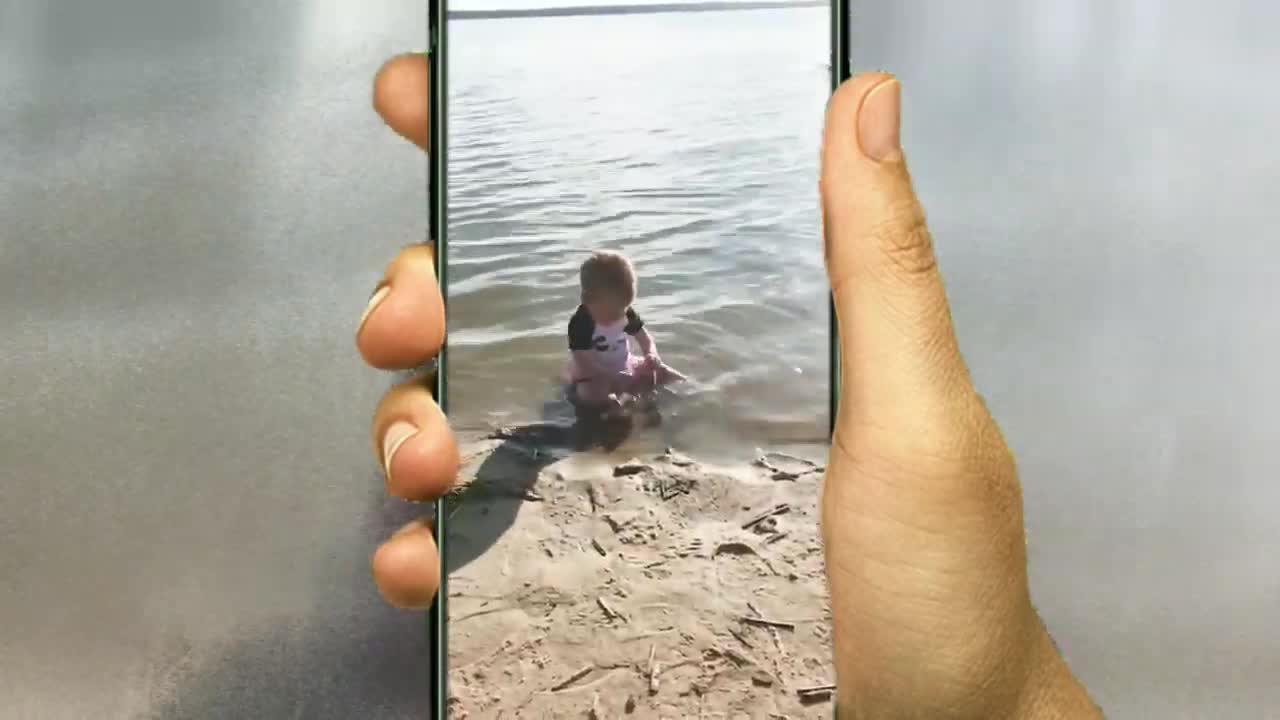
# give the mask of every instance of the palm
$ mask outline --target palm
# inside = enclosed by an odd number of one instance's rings
[[[889,431],[856,428],[838,433],[832,453],[823,500],[823,522],[837,642],[858,661],[853,672],[842,678],[853,696],[888,703],[929,700],[928,717],[988,717],[996,707],[1012,705],[1025,678],[1026,657],[1039,626],[1028,596],[1019,488],[1011,459],[1000,441],[950,459],[881,435]],[[1003,696],[989,688],[1008,688]],[[882,452],[900,446],[902,452]]]

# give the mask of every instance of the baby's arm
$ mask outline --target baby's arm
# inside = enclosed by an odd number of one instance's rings
[[[657,352],[656,344],[646,328],[643,320],[633,308],[628,308],[626,312],[627,324],[623,330],[636,339],[644,357],[650,364],[655,366],[660,363]]]
[[[610,373],[599,364],[593,343],[594,325],[589,315],[581,310],[571,318],[568,327],[568,344],[576,367],[589,378],[605,380]]]
[[[658,355],[655,341],[645,328],[641,327],[634,335],[635,338],[644,356],[649,359],[657,359]]]

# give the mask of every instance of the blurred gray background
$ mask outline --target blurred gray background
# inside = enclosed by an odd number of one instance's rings
[[[424,236],[425,161],[369,111],[369,79],[385,56],[421,45],[425,2],[331,0],[185,3],[0,1],[0,718],[393,718],[422,716],[426,681],[421,618],[383,608],[368,579],[367,558],[379,538],[413,512],[384,498],[366,435],[368,414],[389,379],[360,365],[350,338],[380,267],[404,243]],[[855,3],[855,66],[895,70],[905,82],[905,135],[918,187],[929,209],[964,346],[983,391],[1008,434],[1024,472],[1035,597],[1068,657],[1112,718],[1264,718],[1280,706],[1280,540],[1277,376],[1280,163],[1274,150],[1280,7],[1263,2],[940,2]]]

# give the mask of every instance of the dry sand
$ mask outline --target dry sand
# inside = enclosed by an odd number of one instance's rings
[[[464,440],[463,485],[453,499],[448,530],[450,573],[450,718],[829,718],[832,709],[829,617],[817,513],[822,467],[778,452],[739,466],[708,465],[672,451],[622,462],[603,451],[570,453],[561,428],[533,425]]]

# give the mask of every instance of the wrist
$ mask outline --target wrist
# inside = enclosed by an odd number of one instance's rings
[[[1031,670],[1020,696],[1013,720],[1101,720],[1103,716],[1101,710],[1089,696],[1087,690],[1070,669],[1047,631],[1042,627],[1033,652]]]
[[[1070,670],[1042,623],[1037,619],[1038,630],[1031,641],[1032,645],[1022,662],[1027,672],[1018,689],[1003,694],[999,709],[990,709],[980,717],[1001,718],[1008,720],[1105,720],[1102,710],[1092,701],[1083,685]],[[857,720],[874,717],[920,717],[919,710],[894,714],[885,713],[881,707],[878,711],[855,710],[856,700],[846,697],[833,708],[833,719],[838,720]],[[972,717],[972,707],[968,712],[953,717]],[[943,717],[935,712],[928,717]]]

